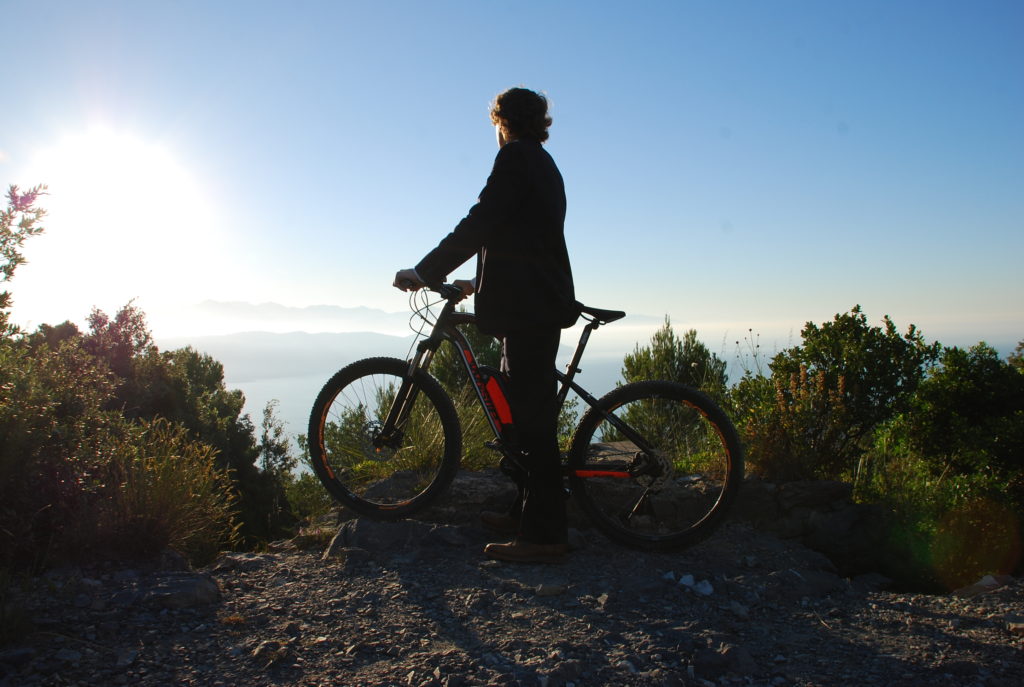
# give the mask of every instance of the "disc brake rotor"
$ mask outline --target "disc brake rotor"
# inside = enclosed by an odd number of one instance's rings
[[[629,470],[638,484],[652,491],[658,491],[668,483],[673,473],[673,467],[667,456],[662,451],[655,451],[651,453],[643,452],[637,452],[632,460]]]

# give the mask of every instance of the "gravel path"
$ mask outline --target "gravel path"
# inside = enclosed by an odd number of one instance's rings
[[[569,562],[555,566],[505,564],[484,559],[480,549],[490,537],[476,526],[407,521],[388,525],[355,519],[325,554],[323,544],[302,550],[295,541],[278,543],[269,554],[231,553],[201,572],[113,563],[54,571],[10,593],[32,624],[21,640],[0,649],[0,686],[69,685],[397,685],[409,686],[530,685],[930,685],[1014,686],[1024,684],[1024,582],[1008,578],[989,580],[966,597],[901,594],[879,590],[873,576],[844,581],[822,555],[739,523],[727,524],[706,543],[676,554],[641,553],[616,546],[592,530],[574,530]]]

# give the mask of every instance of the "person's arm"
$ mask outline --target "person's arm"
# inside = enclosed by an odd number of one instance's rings
[[[500,149],[490,176],[476,203],[450,234],[446,237],[416,265],[415,270],[426,283],[441,283],[450,272],[476,254],[486,242],[490,231],[494,225],[510,215],[521,201],[526,177],[524,166],[526,162],[519,147],[512,142]]]

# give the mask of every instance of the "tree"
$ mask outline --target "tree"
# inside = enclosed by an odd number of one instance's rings
[[[46,185],[38,185],[23,193],[19,193],[19,187],[11,184],[7,193],[7,207],[0,212],[0,282],[10,281],[16,269],[25,262],[21,248],[27,238],[41,233],[45,230],[39,223],[46,214],[46,210],[36,206],[38,198],[46,193]],[[10,294],[3,290],[0,294],[0,336],[9,336],[15,332],[8,325],[8,310],[11,304]]]
[[[644,347],[636,346],[634,352],[624,357],[622,375],[626,382],[645,380],[665,380],[676,381],[700,389],[713,396],[721,398],[724,394],[727,382],[726,363],[720,359],[698,340],[696,330],[687,330],[680,341],[671,325],[670,318],[666,316],[664,325],[652,335],[650,345]]]
[[[130,376],[132,360],[145,352],[153,346],[152,337],[147,325],[144,313],[130,301],[111,318],[99,309],[94,308],[87,320],[91,331],[85,338],[83,344],[86,350],[96,356],[105,360],[115,374],[125,379]]]
[[[1013,353],[1008,357],[1008,361],[1011,366],[1020,372],[1024,373],[1024,340],[1017,343],[1017,345]]]
[[[283,423],[275,415],[275,411],[279,402],[276,398],[266,403],[263,412],[263,417],[261,425],[261,436],[259,446],[261,467],[264,472],[274,475],[281,479],[297,466],[297,459],[292,455]]]

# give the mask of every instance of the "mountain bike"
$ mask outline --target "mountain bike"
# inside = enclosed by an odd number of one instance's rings
[[[454,346],[494,438],[485,444],[502,456],[502,464],[516,464],[513,422],[505,391],[506,381],[501,371],[479,363],[460,325],[476,326],[474,314],[455,309],[464,296],[457,287],[446,284],[434,289],[420,289],[410,297],[411,310],[422,322],[414,354],[407,360],[384,357],[366,358],[344,367],[327,382],[314,403],[309,424],[309,448],[315,473],[335,500],[362,515],[389,521],[411,516],[434,502],[452,482],[462,457],[462,427],[452,398],[429,371],[435,353],[446,340]],[[574,381],[589,337],[600,327],[625,317],[625,313],[579,305],[585,325],[566,372],[557,371],[559,409],[571,390],[587,407],[562,458],[567,491],[602,532],[619,543],[647,550],[679,549],[704,539],[720,524],[736,494],[743,476],[743,454],[736,430],[723,410],[705,393],[673,381],[639,381],[621,385],[597,399]]]

